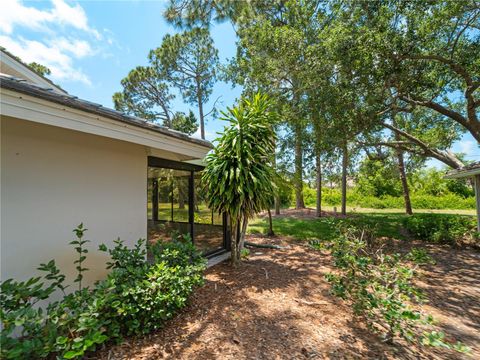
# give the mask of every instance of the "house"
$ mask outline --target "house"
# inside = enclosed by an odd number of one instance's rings
[[[445,176],[446,179],[452,179],[469,178],[473,179],[475,192],[476,204],[477,226],[477,231],[480,231],[480,162],[476,162],[465,166],[459,169],[449,170]]]
[[[202,169],[200,163],[212,146],[209,142],[191,137],[73,96],[35,72],[9,53],[2,51],[0,72],[1,158],[1,280],[11,278],[25,280],[35,275],[38,264],[54,259],[70,281],[75,273],[73,262],[77,256],[69,242],[74,239],[73,229],[82,222],[88,230],[86,236],[89,252],[85,266],[90,269],[85,276],[85,283],[91,283],[105,276],[106,256],[96,250],[101,242],[111,246],[114,239],[121,238],[129,247],[142,237],[154,242],[169,240],[172,230],[190,234],[195,244],[207,255],[223,253],[228,246],[227,220],[208,209],[199,183]]]

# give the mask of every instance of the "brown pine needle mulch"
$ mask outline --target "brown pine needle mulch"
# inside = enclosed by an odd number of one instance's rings
[[[283,249],[252,249],[250,257],[237,268],[232,268],[226,263],[215,266],[207,271],[206,284],[195,292],[188,307],[166,324],[162,330],[144,337],[126,339],[125,343],[100,350],[92,357],[102,359],[332,359],[480,359],[480,253],[469,250],[453,250],[447,247],[428,246],[429,251],[437,261],[437,265],[427,267],[418,283],[429,294],[430,302],[423,307],[438,320],[439,327],[446,333],[447,339],[461,341],[473,349],[469,356],[445,349],[416,346],[398,340],[394,346],[383,343],[379,337],[370,333],[353,314],[349,305],[329,294],[329,286],[324,277],[326,273],[332,270],[331,259],[327,252],[320,252],[295,242],[280,238],[270,239],[250,236],[249,241],[271,243],[287,247]]]

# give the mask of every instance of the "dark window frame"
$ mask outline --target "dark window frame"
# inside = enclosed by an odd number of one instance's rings
[[[189,231],[193,244],[195,244],[194,221],[194,194],[195,190],[194,185],[194,179],[195,173],[203,170],[204,166],[182,162],[171,160],[148,156],[148,167],[173,169],[174,170],[179,170],[190,171],[190,175],[188,181],[188,214],[190,229]],[[229,224],[226,214],[222,214],[223,226],[223,241],[221,249],[217,249],[204,253],[204,256],[211,257],[230,250],[230,233],[228,224]],[[153,189],[152,198],[152,221],[157,222],[162,222],[158,218],[158,181],[157,184],[157,193],[155,197],[155,188]],[[156,207],[157,211],[153,212]],[[153,202],[156,200],[156,204]]]

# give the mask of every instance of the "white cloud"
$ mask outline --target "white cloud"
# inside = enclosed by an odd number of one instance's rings
[[[51,70],[51,78],[53,79],[73,81],[78,81],[91,86],[91,82],[87,75],[73,65],[73,60],[69,55],[65,54],[65,49],[54,46],[50,46],[38,41],[31,40],[27,40],[21,37],[17,39],[12,39],[10,36],[0,35],[0,44],[13,54],[27,63],[36,62],[46,66]]]
[[[60,49],[62,51],[68,52],[75,56],[75,57],[80,58],[93,55],[95,52],[87,41],[83,40],[75,39],[67,39],[63,37],[61,38],[56,38],[51,41],[50,44],[52,47]]]
[[[0,45],[26,62],[36,62],[46,66],[51,70],[51,78],[56,81],[77,81],[91,86],[90,78],[78,67],[78,61],[83,58],[98,54],[104,43],[107,47],[112,41],[112,33],[105,30],[106,37],[89,25],[88,17],[81,5],[77,3],[68,3],[63,0],[51,0],[50,6],[45,7],[43,3],[42,9],[35,7],[37,3],[31,2],[27,3],[20,0],[0,0]],[[22,30],[31,30],[25,35]]]
[[[475,142],[471,140],[461,140],[459,144],[460,148],[460,152],[465,153],[463,154],[469,155],[473,153],[475,148]]]
[[[100,36],[98,32],[88,26],[88,20],[84,10],[79,4],[70,6],[62,0],[51,0],[53,8],[46,10],[42,10],[29,6],[24,5],[20,0],[2,0],[0,3],[0,30],[7,34],[11,34],[16,26],[24,27],[36,30],[47,30],[49,25],[53,24],[55,25],[70,26],[82,31],[90,32],[96,36]]]

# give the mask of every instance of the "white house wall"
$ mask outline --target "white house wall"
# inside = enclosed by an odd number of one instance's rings
[[[0,104],[2,116],[8,116],[59,127],[111,138],[145,146],[151,149],[175,154],[175,160],[203,159],[211,148],[179,139],[147,129],[116,120],[93,114],[80,110],[63,106],[52,102],[1,88],[0,93]]]
[[[146,238],[146,205],[147,151],[144,146],[85,133],[2,116],[1,127],[1,279],[14,278],[22,281],[38,273],[35,269],[40,263],[55,259],[58,265],[67,275],[68,282],[72,282],[75,275],[73,262],[77,256],[69,242],[74,239],[73,229],[82,221],[87,228],[86,238],[92,241],[87,244],[89,251],[85,266],[91,270],[85,275],[85,283],[90,284],[105,276],[106,256],[97,251],[99,243],[113,244],[113,240],[120,236],[130,247],[140,238]]]

